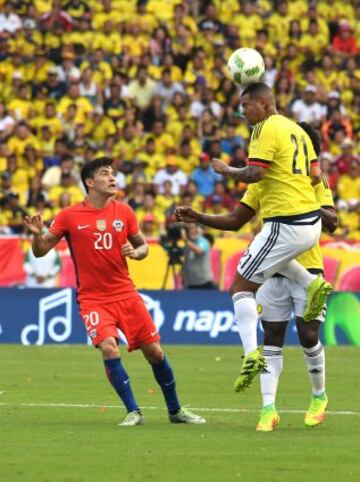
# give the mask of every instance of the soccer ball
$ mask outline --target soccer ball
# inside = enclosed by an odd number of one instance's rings
[[[265,66],[264,59],[258,51],[250,48],[240,48],[233,52],[230,57],[227,64],[227,68],[230,73],[232,79],[237,83],[243,85],[259,82],[265,71]]]

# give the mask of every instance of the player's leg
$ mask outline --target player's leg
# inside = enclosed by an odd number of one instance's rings
[[[287,243],[282,243],[283,253],[283,257],[280,261],[275,259],[276,262],[273,268],[277,272],[298,283],[305,288],[307,297],[304,315],[304,319],[308,321],[317,317],[320,313],[328,295],[333,287],[319,275],[312,274],[293,258],[314,246],[319,240],[321,232],[321,221],[319,217],[315,215],[314,220],[310,218],[293,222],[293,224],[280,223],[281,236]]]
[[[278,223],[271,223],[265,223],[260,233],[257,234],[239,263],[233,284],[230,291],[234,305],[235,317],[244,349],[245,357],[239,376],[235,382],[234,387],[235,391],[241,391],[248,387],[253,379],[261,370],[265,365],[265,361],[257,344],[257,327],[258,319],[257,308],[255,298],[255,293],[264,281],[273,274],[267,276],[266,272],[267,268],[267,260],[270,253],[274,253],[273,257],[278,260],[282,255],[281,244],[279,245],[280,228]],[[280,245],[280,255],[276,254]]]
[[[283,358],[282,349],[284,342],[288,319],[290,318],[292,309],[292,300],[289,293],[286,278],[275,277],[266,281],[259,290],[256,297],[262,325],[264,329],[264,340],[263,355],[266,361],[266,367],[260,372],[260,384],[263,404],[262,409],[257,427],[257,431],[263,431],[267,432],[271,431],[276,427],[280,420],[276,408],[276,395],[279,378],[282,371],[283,363]],[[269,320],[281,320],[279,322]]]
[[[293,293],[294,307],[296,317],[296,321],[299,339],[304,351],[304,357],[312,388],[311,401],[310,406],[305,416],[305,424],[308,426],[314,426],[318,425],[324,420],[328,403],[325,387],[325,355],[324,348],[319,339],[319,335],[321,323],[325,321],[326,309],[326,305],[324,305],[322,312],[315,320],[308,322],[304,322],[303,318],[306,302],[306,294],[304,289],[295,282],[289,281],[292,285],[291,292]]]
[[[118,333],[116,323],[116,311],[113,304],[96,306],[92,305],[90,307],[83,304],[80,307],[80,313],[88,334],[94,346],[100,349],[102,355],[106,373],[108,379],[122,401],[128,413],[122,425],[137,425],[143,423],[141,412],[132,391],[129,377],[125,369],[122,364],[118,347]]]
[[[323,279],[322,275],[316,275],[312,274],[299,263],[295,260],[292,260],[283,268],[278,272],[297,282],[306,289],[307,300],[303,317],[305,321],[309,321],[319,315],[326,300],[329,294],[332,290],[332,285]]]
[[[302,317],[296,317],[296,323],[300,342],[303,348],[305,361],[312,389],[310,406],[305,415],[305,425],[311,427],[319,425],[325,418],[328,401],[325,386],[325,351],[319,339],[319,333],[321,321],[315,320],[305,323]]]
[[[286,332],[287,322],[270,322],[262,321],[262,325],[264,330],[264,342],[263,355],[266,361],[266,367],[260,372],[260,384],[262,399],[262,408],[259,421],[255,430],[268,432],[273,430],[278,424],[281,421],[276,408],[276,396],[278,383],[283,367],[283,356],[282,349]]]
[[[261,370],[265,366],[265,362],[261,350],[258,346],[257,341],[257,332],[258,316],[255,298],[255,294],[257,290],[261,285],[246,279],[237,271],[230,291],[233,300],[235,316],[240,337],[244,350],[244,358],[239,377],[235,380],[234,391],[241,391],[248,387],[253,379]]]
[[[161,389],[165,399],[169,415],[169,419],[171,423],[201,424],[206,422],[205,418],[200,417],[181,407],[177,393],[175,376],[171,366],[167,358],[163,352],[159,343],[157,342],[153,342],[151,343],[146,343],[139,346],[148,362],[150,363],[154,376]],[[153,330],[155,325],[152,322]]]
[[[122,401],[127,410],[128,414],[125,418],[119,425],[126,426],[140,425],[144,423],[142,414],[133,394],[129,376],[127,372],[122,364],[116,338],[112,336],[106,338],[97,345],[100,350],[101,350],[106,373],[109,381]]]

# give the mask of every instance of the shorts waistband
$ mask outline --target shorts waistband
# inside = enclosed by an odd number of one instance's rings
[[[312,274],[319,274],[323,275],[324,273],[325,272],[321,269],[317,268],[310,268],[306,270]],[[281,278],[285,278],[285,276],[279,273],[275,273],[272,277]]]
[[[316,210],[307,213],[295,215],[285,216],[277,216],[265,218],[263,219],[264,223],[269,222],[277,222],[290,225],[311,225],[317,223],[320,218],[320,210]]]

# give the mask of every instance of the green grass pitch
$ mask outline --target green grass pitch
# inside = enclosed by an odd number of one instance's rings
[[[141,353],[124,354],[124,362],[131,376],[133,387],[146,419],[145,426],[129,427],[116,426],[125,414],[105,377],[99,353],[90,347],[69,346],[26,347],[10,345],[0,345],[0,481],[5,482],[21,481],[28,482],[90,482],[94,481],[147,482],[253,482],[312,481],[321,482],[359,482],[360,412],[359,347],[337,347],[327,349],[327,390],[330,401],[329,413],[324,424],[314,429],[304,428],[302,411],[308,407],[310,390],[301,350],[297,348],[284,348],[284,371],[280,382],[277,406],[282,420],[276,432],[266,434],[255,432],[260,402],[258,380],[246,393],[238,394],[232,391],[233,382],[239,372],[241,347],[164,346],[176,373],[179,393],[183,403],[207,418],[209,424],[201,426],[172,425],[168,423],[161,394]]]

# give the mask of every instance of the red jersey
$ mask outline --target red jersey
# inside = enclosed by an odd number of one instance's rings
[[[49,230],[53,234],[59,238],[65,237],[67,241],[75,267],[77,281],[79,302],[85,302],[89,301],[103,303],[123,300],[136,291],[135,287],[129,275],[126,259],[121,253],[121,248],[127,241],[128,237],[138,233],[139,229],[135,214],[129,206],[113,199],[104,209],[97,209],[90,205],[87,199],[82,202],[64,209],[56,216]]]

